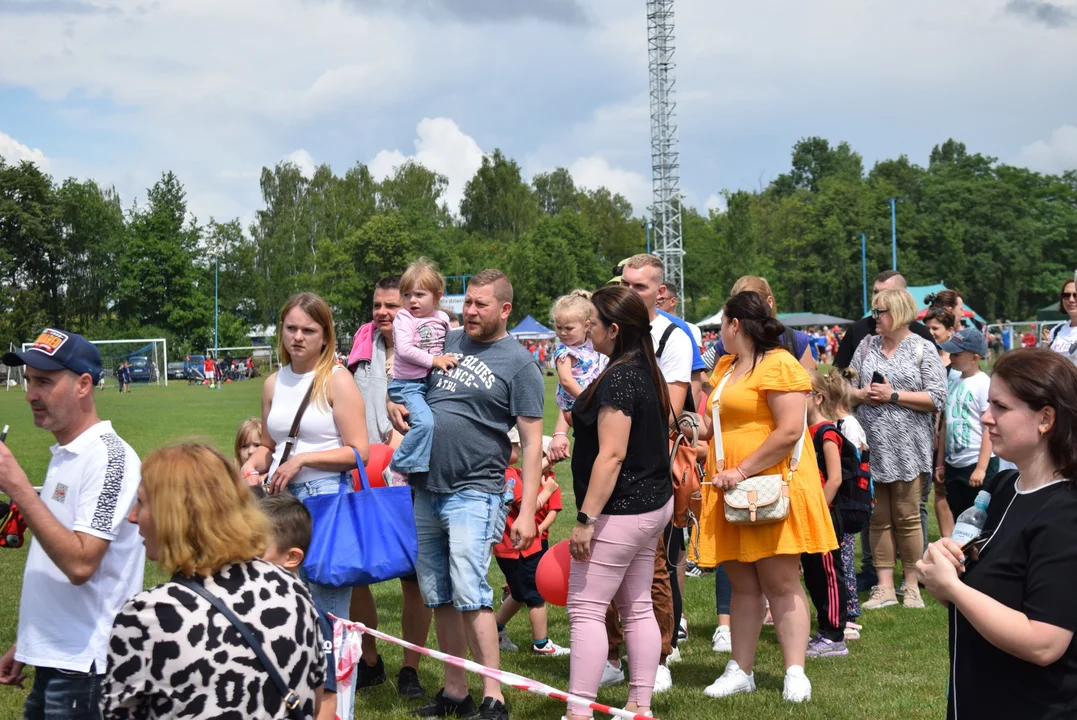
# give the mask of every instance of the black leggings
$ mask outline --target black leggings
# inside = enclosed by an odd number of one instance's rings
[[[683,600],[679,580],[679,566],[683,549],[683,531],[670,523],[665,530],[664,537],[667,556],[666,563],[670,576],[670,581],[673,604],[674,629],[671,644],[675,649],[678,645],[678,637],[683,609]]]

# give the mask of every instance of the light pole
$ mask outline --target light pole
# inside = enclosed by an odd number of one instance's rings
[[[897,269],[897,251],[896,228],[896,202],[899,200],[903,200],[905,198],[891,197],[889,200],[891,211],[892,241],[892,269],[896,271]]]
[[[863,296],[864,316],[867,316],[869,312],[867,282],[866,257],[866,233],[861,233],[862,247],[862,278]]]
[[[219,347],[219,254],[215,254],[215,312],[214,335],[214,363],[218,363]],[[218,377],[217,387],[218,391],[221,387],[221,381]]]

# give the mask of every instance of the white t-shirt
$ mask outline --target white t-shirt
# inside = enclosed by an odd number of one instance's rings
[[[681,382],[689,383],[691,379],[693,357],[691,344],[692,340],[687,333],[681,331],[662,315],[658,314],[656,318],[650,322],[652,340],[656,354],[667,327],[673,327],[673,332],[669,335],[661,356],[658,360],[659,367],[667,383]]]
[[[978,461],[983,434],[982,416],[987,409],[990,378],[986,373],[979,372],[972,376],[961,380],[949,393],[946,410],[946,462],[955,467],[967,467],[974,464]]]
[[[697,347],[702,348],[703,346],[701,329],[696,325],[692,323],[686,323],[691,333]]]
[[[1050,347],[1053,351],[1062,355],[1077,364],[1077,328],[1067,324],[1061,326],[1051,343]]]
[[[137,526],[125,519],[135,501],[140,477],[140,459],[133,449],[115,434],[110,421],[99,422],[66,445],[54,445],[41,496],[47,508],[65,528],[110,541],[96,572],[82,586],[73,585],[35,539],[31,542],[25,567],[19,611],[16,660],[30,665],[79,672],[89,672],[92,663],[97,674],[105,673],[109,637],[116,614],[131,597],[142,591],[145,551]]]
[[[841,433],[845,439],[861,451],[868,448],[868,442],[866,434],[862,426],[854,415],[850,414],[835,423]]]
[[[283,454],[287,438],[299,406],[314,378],[315,370],[301,375],[292,372],[289,364],[278,371],[274,386],[271,407],[268,417],[268,431],[275,444],[269,475],[273,475]],[[318,452],[342,447],[343,443],[330,407],[319,407],[312,398],[300,422],[297,441],[292,450],[291,457],[304,452]],[[290,484],[302,484],[329,477],[338,478],[341,473],[305,467],[297,472]],[[334,366],[333,373],[342,370],[343,366]]]

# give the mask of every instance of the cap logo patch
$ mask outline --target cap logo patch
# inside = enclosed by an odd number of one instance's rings
[[[55,329],[47,328],[41,334],[32,344],[29,349],[35,350],[43,353],[49,356],[53,356],[69,339],[68,335]]]

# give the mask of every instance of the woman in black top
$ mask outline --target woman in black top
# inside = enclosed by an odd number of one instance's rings
[[[589,699],[595,699],[607,655],[605,612],[612,599],[621,613],[631,668],[631,688],[626,709],[647,712],[661,652],[661,637],[651,600],[655,550],[660,536],[671,517],[673,504],[668,451],[669,396],[654,354],[647,310],[637,292],[618,286],[607,286],[594,293],[591,338],[594,348],[610,357],[610,365],[576,400],[572,416],[576,439],[572,467],[578,514],[569,545],[572,556],[567,607],[571,623],[570,693]],[[579,720],[591,717],[591,709],[569,703],[568,719]]]
[[[1008,717],[1030,720],[1059,720],[1077,717],[1077,606],[1072,595],[1077,569],[1077,410],[1077,367],[1048,349],[1022,349],[1004,355],[995,366],[989,396],[989,407],[983,418],[997,455],[1016,464],[1017,472],[1000,473],[987,489],[992,494],[983,533],[964,550],[948,537],[931,545],[917,568],[930,594],[949,608],[950,640],[949,719]]]

